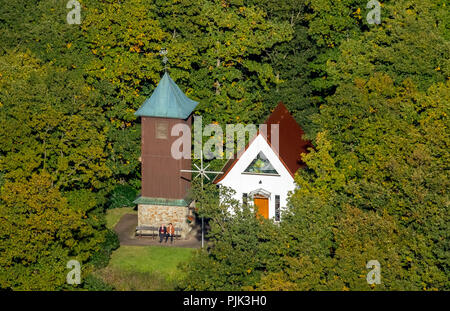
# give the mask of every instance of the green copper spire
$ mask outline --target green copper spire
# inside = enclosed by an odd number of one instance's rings
[[[141,107],[135,112],[135,116],[148,117],[160,117],[184,119],[188,118],[189,116],[198,104],[198,102],[192,100],[187,97],[170,77],[168,73],[166,72],[160,81],[157,87],[151,96],[145,100]]]

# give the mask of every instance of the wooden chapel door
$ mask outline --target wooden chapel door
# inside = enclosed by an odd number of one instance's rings
[[[257,214],[267,219],[269,218],[269,199],[261,196],[255,196],[254,199],[254,205],[257,206]]]

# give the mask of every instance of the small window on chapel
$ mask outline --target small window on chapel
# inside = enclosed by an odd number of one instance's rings
[[[156,123],[156,127],[155,131],[156,135],[156,139],[167,139],[168,137],[168,122],[166,121],[157,121]]]
[[[275,221],[280,221],[280,195],[275,195]]]
[[[243,193],[242,197],[243,205],[246,206],[248,205],[248,195],[247,193]]]

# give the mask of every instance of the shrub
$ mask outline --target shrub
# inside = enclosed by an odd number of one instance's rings
[[[132,187],[128,185],[118,185],[112,190],[109,203],[109,208],[117,208],[134,206],[133,200],[134,201],[137,195],[137,190]]]
[[[110,257],[113,250],[117,249],[120,245],[119,240],[116,233],[112,230],[111,229],[107,229],[107,234],[106,232],[105,240],[101,245],[101,249],[95,253],[92,257],[92,259],[91,263],[97,268],[102,268],[107,266],[109,262]]]

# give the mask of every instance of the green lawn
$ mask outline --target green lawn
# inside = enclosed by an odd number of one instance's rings
[[[113,286],[118,290],[173,290],[177,280],[183,276],[178,267],[179,263],[188,261],[195,249],[186,248],[151,246],[122,246],[113,253],[108,267],[95,273],[99,276],[106,282]]]
[[[109,264],[106,268],[96,271],[94,274],[110,285],[114,286],[116,290],[173,290],[176,285],[176,281],[183,276],[177,265],[182,262],[188,261],[195,249],[187,248],[167,247],[159,246],[122,246],[112,253]],[[133,208],[115,208],[106,211],[106,220],[108,228],[113,229],[123,215],[128,214],[138,214]]]
[[[113,252],[109,265],[112,268],[128,271],[145,272],[158,272],[169,277],[174,277],[179,273],[177,267],[179,263],[187,261],[190,257],[192,255],[193,249],[187,248],[165,247],[159,246],[121,246],[119,249]]]
[[[126,207],[124,208],[120,208],[108,209],[106,212],[106,224],[107,228],[112,229],[113,229],[123,215],[128,214],[137,214],[137,211],[133,209],[135,208],[130,207]]]

